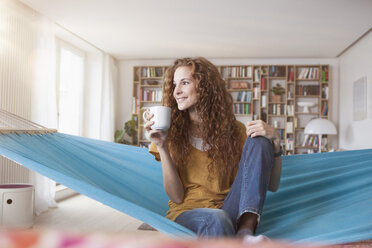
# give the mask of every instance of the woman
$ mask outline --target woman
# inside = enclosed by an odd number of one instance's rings
[[[225,83],[217,69],[214,65],[204,58],[186,58],[176,60],[165,74],[163,100],[165,105],[171,108],[171,125],[169,131],[152,130],[151,113],[146,116],[145,127],[151,140],[150,151],[162,164],[164,188],[170,199],[169,204],[168,218],[192,230],[202,237],[231,236],[252,237],[256,228],[270,181],[270,176],[273,165],[280,170],[281,166],[279,135],[274,128],[261,121],[251,121],[245,126],[236,120],[232,107],[233,101],[231,95],[226,91]],[[275,185],[271,185],[272,191],[277,189],[279,182],[278,177],[274,181]],[[279,157],[274,160],[274,153]]]

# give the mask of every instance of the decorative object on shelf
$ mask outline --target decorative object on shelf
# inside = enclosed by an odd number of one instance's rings
[[[249,83],[246,81],[232,81],[231,84],[231,89],[249,89]]]
[[[303,108],[303,113],[310,113],[309,108],[314,107],[316,104],[313,102],[299,102],[297,103],[299,107],[303,107],[304,109]]]
[[[272,92],[275,94],[272,96],[272,102],[281,102],[282,98],[281,100],[283,94],[285,93],[285,89],[278,83],[272,88]]]
[[[117,143],[126,144],[133,145],[131,144],[136,144],[138,143],[137,138],[137,123],[138,123],[133,117],[132,119],[124,123],[124,129],[115,131],[115,142]]]
[[[321,153],[322,147],[322,135],[335,135],[337,134],[337,130],[334,124],[329,120],[320,118],[317,118],[312,120],[307,124],[305,128],[304,133],[310,135],[318,135],[319,145],[319,153]]]

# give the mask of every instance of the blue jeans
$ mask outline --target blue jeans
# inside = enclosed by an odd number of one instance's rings
[[[237,227],[237,223],[239,219],[243,214],[248,212],[260,215],[263,207],[267,189],[269,184],[271,169],[273,165],[274,157],[273,158],[274,150],[270,141],[263,137],[249,138],[245,142],[242,153],[237,174],[229,192],[225,199],[221,209],[199,208],[184,212],[177,217],[175,221],[176,222],[195,232],[199,236],[208,237],[231,236],[235,235]]]

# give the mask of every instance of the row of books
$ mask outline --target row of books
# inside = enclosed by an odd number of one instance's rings
[[[256,82],[260,82],[260,69],[255,69],[254,72],[254,81]]]
[[[318,95],[319,93],[319,85],[297,85],[297,95],[301,95],[305,96],[312,95]]]
[[[294,142],[293,138],[287,138],[286,141],[286,145],[285,143],[286,149],[287,150],[294,150]]]
[[[328,90],[328,86],[324,86],[322,89],[322,98],[324,99],[328,99],[328,92],[329,94]]]
[[[239,93],[238,91],[237,97],[235,99],[236,101],[243,102],[251,102],[252,98],[252,92],[250,91],[240,91]]]
[[[288,122],[286,122],[286,130],[285,128],[286,132],[287,133],[293,133],[294,127],[294,123],[290,121]]]
[[[328,114],[328,108],[327,104],[323,103],[322,112],[321,110],[322,115],[321,113],[322,116],[327,116]]]
[[[162,97],[162,91],[161,89],[157,90],[141,89],[140,90],[140,95],[139,99],[142,101],[161,101]]]
[[[319,68],[315,68],[309,67],[311,68],[301,68],[298,75],[298,79],[318,79],[319,77]]]
[[[286,67],[284,66],[271,66],[269,69],[269,76],[276,77],[285,77],[286,71]]]
[[[321,77],[321,81],[324,82],[328,82],[328,68],[322,68]]]
[[[241,103],[239,104],[235,103],[234,106],[234,114],[251,114],[252,112],[252,105],[249,103]]]
[[[135,97],[133,97],[132,100],[132,113],[135,114],[135,113],[139,113],[139,104],[140,106],[139,101],[139,99]]]
[[[287,105],[287,115],[290,116],[294,116],[294,108],[295,110],[294,105]]]
[[[142,77],[149,77],[147,78],[154,77],[162,77],[163,71],[163,69],[159,67],[145,67],[147,68],[142,68]]]
[[[304,147],[307,146],[317,147],[319,144],[319,136],[317,135],[312,135],[306,134],[304,138],[302,146]]]
[[[285,104],[272,104],[272,114],[275,115],[285,115]]]
[[[252,67],[250,66],[233,66],[235,67],[230,67],[229,74],[230,77],[246,77],[251,78],[252,76]]]
[[[288,76],[288,81],[293,82],[294,80],[294,72],[293,68],[291,68]]]

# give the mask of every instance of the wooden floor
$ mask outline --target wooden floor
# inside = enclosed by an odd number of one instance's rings
[[[40,215],[35,217],[34,228],[62,230],[84,232],[97,232],[115,234],[134,234],[138,235],[142,234],[151,235],[163,235],[156,231],[150,231],[136,230],[142,223],[142,222],[114,209],[111,208],[83,195],[77,195],[58,202],[58,208],[52,208],[48,211],[43,213]]]

